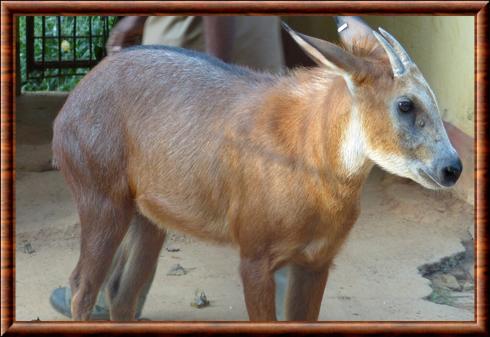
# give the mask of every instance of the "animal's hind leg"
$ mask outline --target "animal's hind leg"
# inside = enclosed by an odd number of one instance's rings
[[[111,200],[108,196],[92,191],[85,191],[77,201],[81,227],[81,239],[80,256],[77,265],[70,278],[70,283],[72,290],[72,316],[74,320],[88,320],[101,285],[105,278],[115,252],[126,232],[134,209],[132,201],[128,198],[122,198],[118,200]]]
[[[115,264],[107,283],[106,294],[110,307],[110,312],[111,320],[133,320],[137,309],[141,309],[152,281],[157,265],[159,254],[165,238],[165,230],[159,228],[143,216],[137,213],[134,217],[127,233],[120,247],[115,260]]]

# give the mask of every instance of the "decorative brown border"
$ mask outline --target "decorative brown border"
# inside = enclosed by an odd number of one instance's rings
[[[414,1],[408,2],[386,1],[235,1],[170,1],[166,2],[150,1],[42,1],[4,1],[1,5],[1,299],[1,334],[16,335],[44,335],[61,334],[70,335],[93,334],[196,334],[200,333],[297,334],[340,333],[344,334],[415,333],[448,334],[488,334],[487,302],[486,297],[488,236],[486,227],[487,219],[486,193],[487,185],[488,134],[490,127],[488,120],[488,36],[488,1]],[[462,15],[475,15],[476,133],[475,197],[476,203],[476,256],[477,260],[476,281],[476,320],[472,322],[345,322],[291,323],[205,322],[142,322],[128,323],[94,322],[15,322],[15,278],[15,218],[14,192],[15,166],[14,158],[15,152],[14,134],[15,130],[14,99],[15,64],[14,19],[15,15],[45,15],[52,14],[75,15],[93,15],[102,13],[109,15],[149,15],[160,13],[185,15],[190,14],[252,14],[293,15],[347,14]]]

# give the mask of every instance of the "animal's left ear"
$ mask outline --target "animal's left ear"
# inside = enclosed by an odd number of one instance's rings
[[[366,22],[357,16],[335,16],[334,19],[337,27],[337,31],[344,45],[352,46],[358,42],[363,39],[368,39],[375,43],[377,42],[372,33],[372,29],[368,26]]]
[[[362,71],[364,63],[364,61],[333,43],[299,33],[290,28],[289,26],[282,22],[283,27],[310,58],[318,64],[325,66],[334,71],[342,75],[351,74]]]
[[[355,54],[360,52],[364,55],[367,53],[374,57],[386,60],[387,62],[386,55],[382,47],[378,42],[373,33],[373,31],[364,20],[357,16],[335,16],[334,18],[339,36],[343,45]]]

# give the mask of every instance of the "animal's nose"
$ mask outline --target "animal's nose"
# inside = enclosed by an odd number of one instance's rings
[[[444,186],[448,187],[454,185],[460,176],[462,171],[462,163],[459,157],[456,157],[458,158],[452,160],[449,164],[449,165],[443,167],[440,174],[441,176],[441,182]]]

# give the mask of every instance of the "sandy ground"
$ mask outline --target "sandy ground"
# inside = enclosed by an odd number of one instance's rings
[[[447,193],[428,191],[408,181],[388,175],[376,169],[371,175],[363,192],[361,216],[341,252],[336,259],[323,300],[320,320],[364,321],[371,320],[474,320],[473,307],[460,308],[433,303],[422,298],[431,293],[430,281],[419,274],[417,267],[464,250],[461,241],[472,235],[473,221],[473,207],[453,198]],[[56,287],[66,285],[68,277],[78,258],[79,238],[79,227],[77,215],[69,193],[58,171],[49,170],[51,129],[52,120],[61,106],[64,96],[24,96],[17,100],[17,166],[16,189],[16,320],[61,320],[65,318],[50,308],[49,294]],[[233,248],[216,246],[174,233],[166,244],[181,250],[173,253],[162,250],[158,268],[143,314],[145,318],[153,320],[246,320],[247,316],[238,271],[238,254]],[[202,288],[211,302],[209,307],[198,309],[190,306],[196,288]],[[191,270],[184,276],[166,276],[168,271],[176,262]]]

